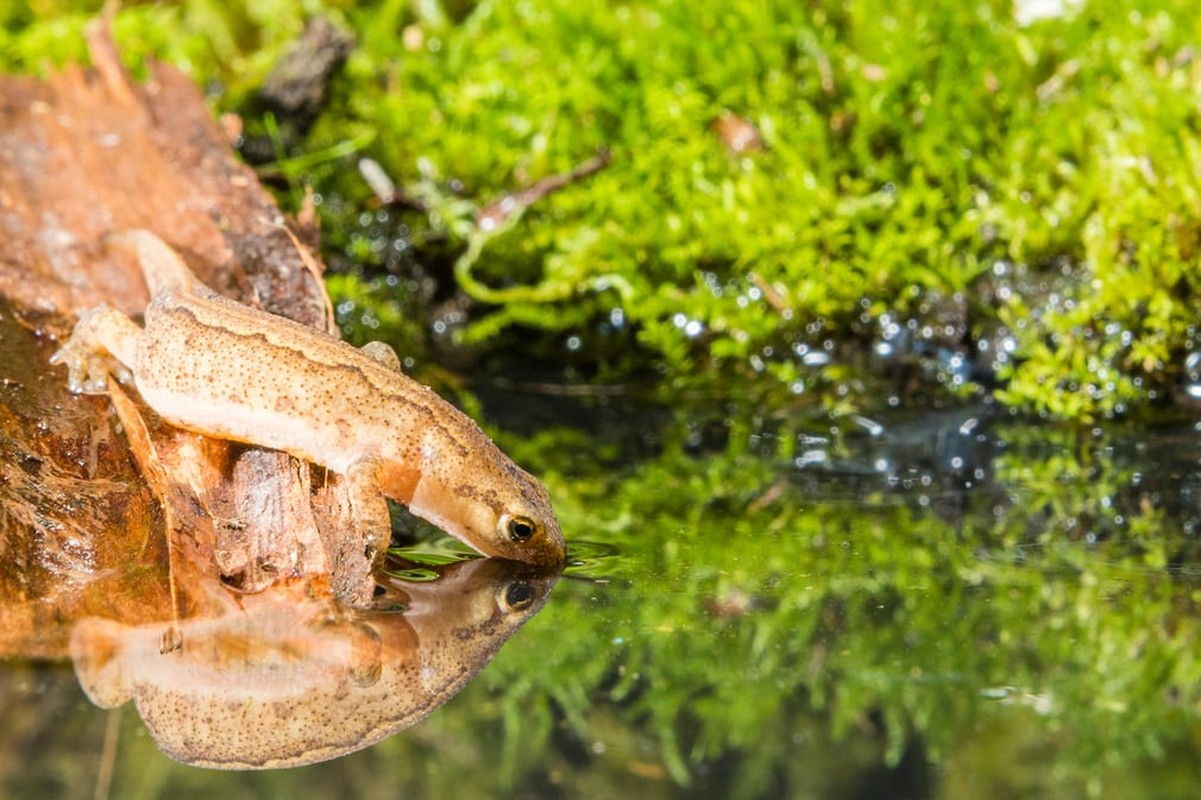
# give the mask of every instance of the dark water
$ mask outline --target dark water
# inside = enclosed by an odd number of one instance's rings
[[[132,706],[101,711],[82,694],[69,665],[9,663],[0,672],[0,795],[16,797],[262,797],[266,796],[832,798],[1192,797],[1201,783],[1201,667],[1196,604],[1201,597],[1201,431],[1192,423],[1082,431],[996,417],[983,407],[863,418],[766,414],[729,407],[680,415],[588,402],[570,409],[573,428],[504,438],[503,444],[547,480],[576,558],[540,612],[518,630],[477,678],[425,721],[352,756],[289,770],[226,772],[181,765],[160,754]]]

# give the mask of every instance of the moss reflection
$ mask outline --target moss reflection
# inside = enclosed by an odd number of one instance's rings
[[[954,515],[931,513],[934,493],[921,489],[875,492],[851,504],[803,492],[798,474],[777,462],[729,451],[697,458],[675,449],[617,476],[560,482],[566,529],[615,543],[629,557],[613,559],[605,584],[567,582],[542,632],[554,682],[541,685],[505,675],[506,661],[490,677],[504,687],[510,722],[544,738],[553,718],[581,742],[604,741],[590,720],[597,699],[634,732],[652,733],[658,758],[672,779],[685,784],[735,754],[739,776],[729,782],[746,796],[757,796],[780,778],[782,749],[803,760],[805,720],[823,719],[835,738],[878,741],[885,763],[898,764],[916,743],[931,763],[958,762],[973,745],[970,730],[1017,728],[1018,740],[1055,753],[1057,781],[1086,787],[1111,770],[1125,772],[1144,759],[1157,760],[1190,740],[1198,697],[1195,547],[1183,530],[1190,519],[1178,496],[1141,496],[1132,445],[1117,432],[1079,455],[1076,434],[1040,430],[1038,448],[1023,447],[1016,429],[996,433],[1018,444],[988,464],[995,473],[989,485],[960,494]],[[556,712],[530,716],[515,711],[545,704]]]

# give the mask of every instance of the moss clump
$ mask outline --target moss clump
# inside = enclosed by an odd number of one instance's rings
[[[348,120],[375,133],[369,152],[414,191],[438,198],[437,213],[412,220],[417,237],[434,228],[474,259],[458,286],[480,302],[462,336],[471,342],[492,341],[508,326],[547,331],[550,340],[605,354],[607,338],[632,329],[640,360],[669,377],[671,390],[724,386],[863,403],[880,385],[867,376],[883,365],[959,390],[981,382],[1011,406],[1085,420],[1142,405],[1168,395],[1192,346],[1191,304],[1197,279],[1199,113],[1193,91],[1201,72],[1189,46],[1201,31],[1185,3],[1109,5],[1023,28],[1007,4],[859,2],[711,7],[665,0],[621,5],[483,3],[457,19],[399,14],[380,23],[378,8],[349,13],[362,38],[343,85],[343,105],[314,132],[316,146],[344,135]],[[470,212],[520,183],[568,169],[602,147],[614,153],[609,169],[543,201],[499,234],[472,227]],[[714,127],[729,113],[757,127],[765,148],[732,153]],[[366,191],[354,179],[337,181],[333,164],[314,172],[347,196]],[[913,384],[900,379],[886,389],[899,396]]]

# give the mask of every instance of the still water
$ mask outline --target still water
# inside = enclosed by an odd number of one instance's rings
[[[415,640],[388,649],[451,653],[458,684],[423,720],[359,752],[308,766],[258,771],[226,771],[184,765],[161,754],[133,703],[102,710],[88,696],[114,704],[153,678],[158,630],[106,638],[106,664],[120,663],[120,681],[109,685],[78,664],[10,661],[0,666],[0,795],[7,797],[522,797],[857,798],[1192,797],[1201,783],[1201,666],[1195,605],[1201,596],[1201,430],[1190,421],[1143,428],[1065,429],[995,416],[987,407],[842,418],[765,413],[731,407],[673,414],[592,401],[556,411],[571,427],[528,434],[542,410],[532,401],[501,437],[505,447],[547,481],[572,548],[573,562],[558,580],[485,570],[470,561],[410,569],[388,579],[407,614],[445,604],[438,593],[478,597],[476,621],[407,622]],[[389,679],[396,706],[416,704],[412,679],[369,672],[362,684]],[[359,669],[352,643],[329,645]],[[471,629],[494,633],[486,645],[462,632]],[[356,620],[358,635],[388,623]],[[408,554],[439,550],[425,541]]]

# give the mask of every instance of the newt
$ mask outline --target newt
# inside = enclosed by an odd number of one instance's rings
[[[424,385],[403,374],[396,354],[387,345],[373,342],[361,349],[318,330],[222,296],[200,282],[174,250],[151,232],[133,231],[116,237],[135,251],[152,297],[140,326],[119,310],[105,305],[82,313],[68,341],[50,359],[68,367],[68,387],[75,393],[106,391],[109,372],[135,387],[150,408],[172,425],[207,436],[279,450],[345,477],[350,492],[351,512],[372,553],[387,547],[391,530],[387,496],[484,555],[543,565],[558,565],[565,559],[565,543],[544,486],[505,455],[472,419]]]
[[[380,602],[402,604],[403,609],[332,612],[328,603],[297,586],[275,587],[229,604],[219,615],[182,619],[182,646],[168,656],[161,656],[159,624],[127,625],[112,619],[89,617],[76,622],[70,634],[70,654],[82,689],[96,705],[113,709],[132,699],[154,740],[165,753],[184,763],[219,769],[276,769],[324,761],[364,748],[420,721],[464,688],[517,630],[542,608],[555,582],[555,570],[494,559],[483,559],[437,567],[437,580],[408,583],[392,577],[382,579]]]

